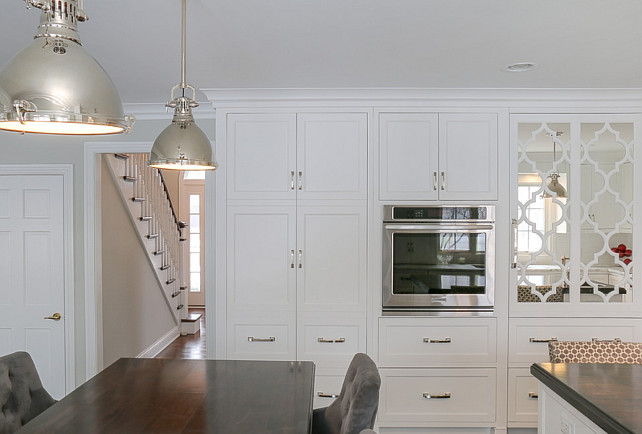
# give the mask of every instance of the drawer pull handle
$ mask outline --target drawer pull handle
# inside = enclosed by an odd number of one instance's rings
[[[538,399],[538,393],[536,392],[529,392],[528,395],[529,398],[534,399]]]
[[[554,337],[546,339],[529,338],[529,342],[534,343],[546,343],[554,341],[558,341],[558,339]]]
[[[321,343],[345,343],[346,339],[344,338],[332,339],[318,338],[318,342]]]
[[[318,393],[317,391],[317,396],[323,398],[338,398],[339,396],[339,394],[326,393],[319,391]]]
[[[446,393],[439,395],[434,395],[427,393],[423,393],[423,398],[428,399],[447,399],[451,398],[451,393]]]
[[[249,342],[275,342],[276,340],[276,338],[275,337],[263,338],[256,338],[251,336],[247,338]]]
[[[595,337],[594,336],[591,340],[592,343],[620,343],[622,342],[620,338],[617,338],[617,337],[612,340],[607,339],[603,340],[601,340]]]
[[[439,339],[432,339],[425,337],[427,338],[423,338],[423,342],[426,343],[450,343],[452,342],[451,338]]]

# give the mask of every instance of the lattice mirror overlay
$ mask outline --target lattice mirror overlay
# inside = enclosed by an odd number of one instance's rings
[[[581,245],[580,278],[580,302],[631,302],[633,252],[632,239],[633,215],[633,124],[623,123],[582,123],[581,128],[581,140],[579,160],[580,167],[581,205],[581,228],[580,241]]]
[[[515,225],[515,242],[517,277],[517,301],[521,303],[537,303],[546,302],[561,303],[569,301],[569,275],[570,265],[567,260],[570,255],[568,230],[569,226],[569,210],[565,190],[568,191],[571,172],[571,166],[569,161],[570,137],[570,124],[520,123],[518,129],[518,186],[517,199],[518,210]]]

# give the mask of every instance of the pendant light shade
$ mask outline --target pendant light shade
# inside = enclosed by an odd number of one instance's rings
[[[27,0],[28,5],[42,9],[40,25],[32,43],[12,58],[0,72],[0,129],[24,133],[35,133],[77,135],[97,135],[127,132],[132,128],[134,118],[123,114],[122,104],[116,88],[108,75],[96,60],[85,51],[80,42],[76,27],[77,23],[87,19],[78,0],[53,1],[49,0]]]
[[[172,123],[162,131],[153,144],[148,165],[159,169],[178,170],[215,170],[218,164],[213,160],[211,144],[204,132],[197,126],[193,117],[192,108],[199,106],[195,99],[195,89],[186,83],[186,0],[182,0],[182,29],[181,52],[181,83],[173,87],[171,91],[171,100],[166,106],[174,109]],[[185,95],[185,90],[192,90],[192,99]],[[178,88],[182,94],[175,98],[174,93]]]
[[[553,172],[550,176],[550,180],[547,184],[547,189],[554,193],[559,198],[566,198],[567,194],[566,190],[562,184],[558,182],[559,174]],[[543,198],[549,198],[553,197],[548,191],[543,194]]]

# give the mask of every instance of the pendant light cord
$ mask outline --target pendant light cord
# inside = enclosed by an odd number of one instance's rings
[[[181,81],[182,95],[185,96],[185,88],[187,87],[186,78],[186,0],[182,0],[182,15],[181,26],[182,30],[181,51]]]

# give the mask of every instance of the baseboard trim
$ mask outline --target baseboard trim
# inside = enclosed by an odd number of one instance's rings
[[[176,326],[145,350],[136,356],[136,358],[152,358],[158,355],[162,351],[170,344],[180,335],[179,326]]]

